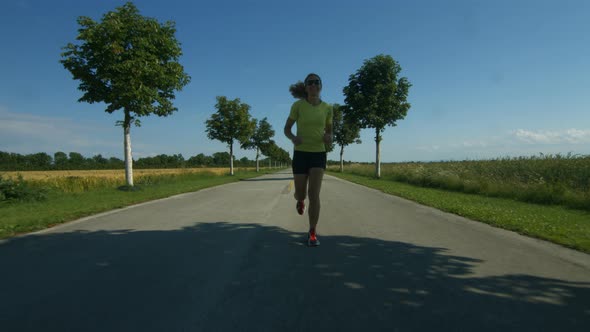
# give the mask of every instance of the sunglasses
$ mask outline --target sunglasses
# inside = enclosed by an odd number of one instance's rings
[[[321,85],[321,80],[317,79],[313,80],[307,80],[305,83],[306,86],[310,86],[315,84],[316,85],[318,86]]]

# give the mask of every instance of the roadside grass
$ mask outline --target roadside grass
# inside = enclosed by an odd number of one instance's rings
[[[385,163],[381,165],[381,178],[423,187],[442,189],[457,192],[517,200],[522,202],[549,205],[567,206],[574,209],[590,211],[590,156],[568,154],[563,156],[558,154],[511,158],[503,158],[488,160],[447,161],[437,162],[421,162]],[[346,165],[346,172],[366,176],[375,176],[375,164],[356,164]]]
[[[498,198],[431,188],[426,188],[389,180],[353,174],[328,171],[328,174],[355,183],[379,190],[448,212],[498,227],[517,232],[521,234],[545,240],[584,252],[590,253],[590,212],[556,205],[541,205],[521,202],[505,198]]]
[[[193,173],[157,176],[153,175],[136,182],[137,190],[130,191],[122,190],[124,182],[109,182],[105,185],[98,184],[78,190],[60,190],[53,186],[47,186],[46,199],[41,201],[9,202],[0,202],[0,239],[14,236],[19,234],[37,231],[68,221],[110,210],[178,194],[197,191],[206,188],[238,181],[263,175],[273,171],[262,171],[258,173],[254,171],[237,171],[235,175],[208,173]],[[43,182],[33,182],[30,186],[43,187]],[[83,177],[78,181],[84,181]]]

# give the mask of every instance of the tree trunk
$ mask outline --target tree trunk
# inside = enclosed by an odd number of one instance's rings
[[[256,153],[256,172],[259,172],[259,149],[257,146]]]
[[[134,186],[133,179],[133,172],[132,165],[133,161],[132,159],[131,144],[130,133],[131,121],[131,117],[128,111],[125,111],[125,117],[123,127],[124,125],[124,144],[125,166],[125,174],[126,182],[127,186],[132,187]]]
[[[343,170],[343,152],[344,146],[341,146],[340,157],[340,171],[342,174]]]
[[[230,175],[234,176],[233,159],[233,142],[231,142],[230,145]]]
[[[376,144],[376,177],[379,179],[381,176],[380,157],[380,144],[381,138],[380,133],[380,129],[376,128],[376,134],[375,138]]]

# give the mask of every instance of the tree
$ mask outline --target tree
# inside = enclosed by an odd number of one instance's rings
[[[48,154],[43,152],[38,153],[32,154],[27,156],[31,167],[33,169],[47,170],[51,168],[52,161],[52,157]]]
[[[67,168],[68,158],[67,154],[61,151],[57,151],[59,152],[54,153],[54,165],[56,169],[64,169],[66,166]]]
[[[230,154],[226,152],[217,152],[213,154],[212,159],[212,163],[217,166],[221,166],[226,165],[229,163],[230,163]]]
[[[211,158],[206,156],[202,153],[201,153],[197,155],[189,158],[187,162],[187,163],[189,167],[200,167],[205,166],[211,163],[207,158]]]
[[[118,158],[114,157],[110,157],[108,162],[110,170],[111,169],[116,169],[124,167],[124,161]]]
[[[165,154],[161,154],[151,157],[146,157],[138,159],[135,163],[137,167],[146,168],[180,168],[185,166],[185,162],[184,157],[180,154],[169,156]]]
[[[239,165],[242,167],[248,167],[250,163],[250,160],[246,157],[241,157],[243,158],[239,159]]]
[[[94,156],[90,159],[92,162],[92,167],[96,169],[104,169],[106,168],[108,164],[108,160],[105,158],[100,154]]]
[[[85,160],[84,156],[79,153],[75,152],[70,152],[68,161],[70,165],[69,169],[84,169],[86,162],[86,158]]]
[[[278,147],[277,156],[278,161],[283,164],[288,164],[291,162],[291,158],[289,156],[289,152],[277,146]]]
[[[160,116],[167,116],[177,110],[171,102],[175,97],[174,90],[181,90],[191,79],[177,61],[182,54],[179,42],[175,38],[175,23],[170,21],[160,24],[156,19],[143,17],[133,3],[129,2],[113,11],[106,13],[100,22],[95,22],[90,17],[78,17],[79,31],[77,39],[82,42],[79,46],[71,43],[63,48],[61,64],[73,75],[74,80],[80,80],[79,90],[85,92],[78,102],[96,103],[101,102],[107,104],[106,112],[111,113],[122,109],[124,114],[123,121],[116,122],[124,128],[125,170],[127,186],[133,186],[132,160],[130,136],[131,124],[140,125],[139,118],[153,114]]]
[[[16,164],[11,153],[0,151],[0,170],[10,170],[14,169]]]
[[[268,157],[269,161],[269,165],[272,166],[271,160],[274,160],[275,162],[288,163],[292,162],[289,156],[289,153],[285,150],[276,145],[274,141],[269,142],[271,143],[266,143],[261,145],[261,151],[264,155]]]
[[[233,145],[236,140],[242,145],[246,143],[252,135],[255,129],[256,124],[251,118],[249,112],[250,106],[241,102],[239,98],[233,100],[229,100],[224,96],[218,96],[216,106],[217,112],[213,114],[210,119],[206,121],[206,130],[208,138],[218,140],[224,143],[228,144],[230,157],[230,175],[234,175],[233,162],[234,157],[233,152]]]
[[[381,174],[380,163],[380,143],[382,139],[382,133],[386,126],[396,126],[396,121],[404,118],[411,105],[406,101],[411,84],[406,77],[397,78],[401,71],[401,67],[390,55],[378,55],[373,58],[366,60],[361,68],[354,74],[350,75],[348,86],[344,88],[345,102],[348,106],[347,113],[351,121],[359,124],[360,128],[375,128],[376,154],[376,177],[380,178]]]
[[[356,124],[350,120],[350,118],[344,116],[344,111],[346,110],[346,106],[342,106],[338,104],[333,104],[333,122],[334,144],[337,144],[341,147],[340,152],[340,172],[343,172],[343,157],[344,147],[350,144],[354,143],[358,144],[362,143],[360,139],[360,127]]]
[[[243,149],[256,149],[256,171],[259,172],[259,158],[262,145],[273,142],[271,139],[276,134],[272,127],[268,122],[266,117],[261,120],[262,121],[257,121],[257,119],[253,119],[254,123],[256,123],[255,129],[251,137],[242,146]]]

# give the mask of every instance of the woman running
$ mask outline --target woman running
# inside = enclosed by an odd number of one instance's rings
[[[284,132],[294,145],[294,150],[292,166],[295,186],[294,196],[297,201],[296,206],[297,211],[300,215],[304,214],[306,194],[309,198],[309,209],[308,213],[309,219],[308,246],[318,246],[320,243],[317,237],[316,229],[319,220],[320,208],[320,191],[327,160],[326,146],[332,143],[332,106],[322,101],[320,95],[322,84],[321,78],[317,74],[311,73],[305,79],[303,83],[299,82],[290,87],[291,94],[300,100],[294,102],[284,128]],[[291,129],[297,122],[297,135],[293,135]]]

